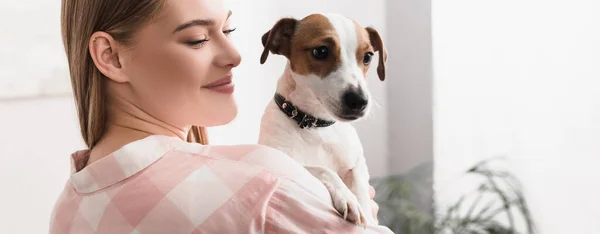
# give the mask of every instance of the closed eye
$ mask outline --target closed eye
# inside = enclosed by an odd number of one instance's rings
[[[203,39],[201,40],[196,40],[185,42],[188,46],[195,47],[203,46],[206,42],[210,41],[210,39]],[[237,29],[235,28],[231,29],[225,30],[222,32],[227,35],[229,35]]]
[[[204,45],[205,43],[209,41],[209,39],[203,39],[201,40],[197,40],[185,42],[188,46],[196,47]]]
[[[228,35],[235,31],[237,29],[235,28],[231,29],[225,30],[222,32],[225,33],[227,35]]]

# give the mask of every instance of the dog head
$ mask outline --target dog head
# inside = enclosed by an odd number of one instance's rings
[[[366,74],[376,53],[379,55],[377,73],[381,81],[385,80],[386,72],[387,51],[377,30],[371,27],[363,27],[354,21],[340,15],[332,14],[312,14],[300,20],[289,18],[280,19],[271,29],[262,36],[262,42],[264,49],[260,60],[261,64],[266,62],[269,52],[284,56],[289,60],[290,67],[295,76],[296,87],[309,89],[330,114],[340,121],[350,121],[358,119],[366,115],[371,107],[371,96],[366,86]]]

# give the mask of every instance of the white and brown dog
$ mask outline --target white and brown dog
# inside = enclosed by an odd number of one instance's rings
[[[381,81],[385,80],[385,63],[387,59],[387,53],[379,33],[374,28],[361,26],[356,22],[338,14],[312,14],[300,20],[289,18],[280,19],[262,38],[264,49],[260,62],[264,64],[270,52],[287,57],[288,64],[278,82],[274,100],[269,103],[262,118],[259,143],[278,149],[288,154],[300,163],[326,186],[331,195],[334,207],[346,219],[359,225],[374,224],[376,217],[372,217],[369,194],[369,175],[360,140],[351,122],[360,119],[368,113],[372,104],[371,97],[366,84],[366,75],[376,51],[379,54],[377,72]]]

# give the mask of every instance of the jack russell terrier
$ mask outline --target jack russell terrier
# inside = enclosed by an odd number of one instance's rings
[[[286,56],[288,62],[283,74],[279,79],[273,101],[268,104],[261,121],[259,144],[270,146],[286,153],[305,167],[309,172],[323,183],[330,193],[334,207],[344,219],[364,227],[367,224],[375,224],[375,219],[372,215],[369,194],[369,174],[365,160],[361,143],[352,122],[368,114],[371,106],[371,97],[366,84],[366,74],[376,51],[378,54],[377,74],[382,82],[385,78],[385,64],[387,60],[387,52],[379,33],[373,27],[363,27],[353,20],[337,14],[312,14],[300,20],[292,18],[282,18],[267,32],[262,36],[263,51],[260,61],[263,65],[270,53]]]

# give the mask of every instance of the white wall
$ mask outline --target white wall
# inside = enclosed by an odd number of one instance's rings
[[[70,90],[69,79],[60,79],[68,74],[68,68],[61,40],[59,27],[60,23],[60,1],[32,0],[34,1],[0,1],[0,43],[4,46],[0,46],[0,99],[16,97],[25,97],[33,95],[53,95]]]
[[[510,159],[509,168],[523,181],[528,201],[541,233],[548,234],[580,233],[585,234],[600,233],[600,172],[597,168],[600,164],[600,16],[600,2],[580,0],[560,1],[510,0],[501,1],[457,0],[453,1],[433,1],[433,28],[435,120],[435,175],[437,199],[443,203],[468,190],[455,185],[458,174],[477,161],[494,156],[506,156]]]
[[[431,162],[433,158],[432,81],[431,18],[431,0],[411,0],[397,1],[389,0],[386,9],[387,29],[389,34],[387,44],[390,51],[390,60],[388,82],[389,142],[390,155],[389,160],[390,174],[405,173],[422,164]]]
[[[68,96],[51,98],[0,100],[0,233],[47,233],[48,218],[54,202],[68,177],[70,153],[83,147],[80,137],[72,99]],[[235,73],[238,85],[237,94],[240,110],[238,118],[228,126],[209,129],[211,140],[214,144],[256,143],[260,118],[264,107],[273,95],[276,81],[285,64],[285,60],[277,56],[270,56],[266,65],[260,65],[259,59],[262,48],[260,37],[281,17],[288,16],[301,17],[317,11],[327,11],[336,12],[351,16],[360,23],[376,27],[385,39],[386,35],[385,26],[384,1],[374,1],[368,5],[359,0],[298,1],[258,0],[254,1],[240,0],[230,0],[234,13],[233,17],[238,29],[234,35],[234,39],[243,57],[242,63]],[[374,177],[387,175],[388,145],[387,140],[386,87],[389,83],[379,81],[373,68],[369,73],[372,91],[379,106],[372,117],[356,125],[363,141],[369,167]],[[37,21],[27,18],[47,30],[50,40],[47,45],[47,51],[62,51],[59,26],[56,21]],[[48,18],[58,17],[59,13],[58,3],[47,7]],[[25,36],[36,36],[36,31],[19,31],[14,25],[10,27]],[[0,53],[0,62],[4,63],[12,58],[10,53]],[[15,44],[14,40],[7,42],[8,38],[0,34],[0,44]],[[35,92],[30,90],[38,87],[37,83],[28,88],[23,88],[23,93],[30,94]],[[0,29],[5,28],[14,21],[0,21]],[[32,44],[16,44],[16,48],[26,48]],[[51,69],[40,67],[38,72],[43,74],[45,68],[49,73]],[[22,8],[25,13],[30,5],[23,3]],[[242,127],[251,127],[247,132],[238,131]],[[4,92],[0,97],[17,94]],[[14,6],[2,2],[0,6]],[[12,18],[7,14],[14,11],[8,11],[4,18]],[[0,90],[7,89],[6,83]],[[23,82],[19,85],[26,85],[31,83]],[[52,59],[51,53],[45,58]],[[62,53],[56,56],[62,58]]]
[[[82,146],[73,105],[70,98],[49,98],[41,100],[26,100],[10,102],[0,102],[0,216],[0,233],[47,233],[48,220],[51,209],[69,174],[69,154]]]

